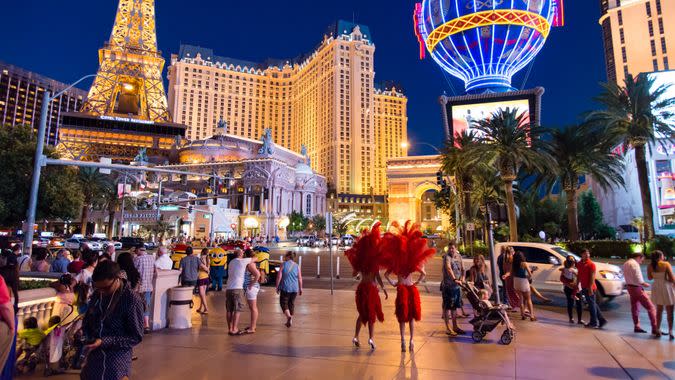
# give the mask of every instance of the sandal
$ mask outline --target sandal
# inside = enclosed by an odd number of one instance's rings
[[[255,332],[255,330],[253,330],[249,327],[248,327],[243,330],[243,334],[254,334]]]

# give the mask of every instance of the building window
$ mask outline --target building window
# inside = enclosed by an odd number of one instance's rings
[[[664,55],[667,54],[666,41],[667,40],[663,37],[662,36],[661,41],[662,52]]]
[[[313,215],[312,212],[312,199],[310,194],[307,194],[306,199],[306,205],[305,214],[306,216],[310,216]]]
[[[656,0],[656,6],[657,14],[660,15],[662,14],[661,1],[662,0]]]
[[[664,57],[663,59],[664,65],[664,70],[669,70],[669,68],[668,57]]]
[[[652,56],[656,56],[656,45],[654,40],[651,40],[650,42],[651,48],[651,52]]]
[[[664,29],[663,22],[662,18],[659,17],[658,22],[659,30],[659,32],[662,36],[664,33]]]
[[[622,12],[620,9],[617,13],[619,25],[623,25],[623,21]]]
[[[651,20],[648,20],[648,26],[650,38],[651,37],[655,36],[654,35],[653,24]]]
[[[620,41],[622,45],[625,44],[625,38],[624,29],[622,28],[619,29],[620,35]]]
[[[652,16],[651,5],[648,1],[646,4],[645,2],[646,10],[647,17],[651,17]]]
[[[658,71],[658,63],[657,59],[653,59],[653,69],[654,71]]]
[[[624,47],[622,47],[622,55],[623,63],[627,63],[627,59],[626,48]]]

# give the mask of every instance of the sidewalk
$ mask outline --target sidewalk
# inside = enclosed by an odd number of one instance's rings
[[[609,330],[591,330],[568,325],[565,316],[555,311],[540,310],[538,314],[539,322],[515,320],[516,338],[510,346],[496,344],[503,329],[499,328],[492,332],[484,343],[474,344],[469,336],[451,339],[445,336],[440,313],[440,297],[422,295],[423,321],[416,324],[415,354],[401,353],[398,327],[394,315],[394,291],[384,303],[385,323],[376,325],[376,352],[367,348],[367,328],[361,333],[362,349],[354,349],[351,344],[356,314],[353,291],[339,290],[332,297],[329,290],[309,289],[297,299],[296,314],[293,327],[287,330],[272,287],[263,289],[258,300],[261,313],[257,334],[228,337],[224,309],[225,293],[209,293],[210,314],[204,317],[194,313],[192,330],[154,332],[135,350],[138,360],[134,361],[132,379],[192,380],[226,378],[267,379],[500,379],[661,379],[675,378],[675,343]],[[249,315],[246,311],[242,315],[241,330],[248,325]],[[67,374],[53,379],[78,379],[76,374]],[[472,331],[464,318],[462,328]]]

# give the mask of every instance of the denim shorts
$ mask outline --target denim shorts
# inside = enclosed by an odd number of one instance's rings
[[[442,292],[443,306],[443,310],[455,310],[462,306],[461,294],[461,290],[459,286],[455,286],[451,287],[449,286],[444,288]]]
[[[149,292],[144,292],[142,293],[145,304],[144,312],[144,316],[148,317],[149,315],[150,317],[150,312],[152,300],[152,292],[148,291]]]

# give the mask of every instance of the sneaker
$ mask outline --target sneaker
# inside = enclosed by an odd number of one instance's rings
[[[647,333],[647,331],[639,327],[635,327],[634,329],[634,333]]]
[[[576,323],[575,322],[574,319],[569,319],[569,323],[572,324]]]
[[[593,325],[589,323],[583,325],[585,326],[583,327],[588,328],[598,328],[598,326],[597,325]]]
[[[577,323],[577,324],[584,325],[586,324],[585,321],[581,320],[580,319]]]

